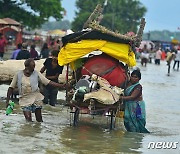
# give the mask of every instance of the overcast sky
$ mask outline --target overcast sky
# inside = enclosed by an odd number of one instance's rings
[[[147,11],[145,17],[146,21],[145,32],[151,31],[154,30],[161,30],[180,31],[176,28],[180,27],[180,0],[140,0],[147,9]],[[67,13],[65,19],[72,21],[75,15],[75,9],[76,11],[75,2],[77,0],[62,0],[62,6],[66,9]]]

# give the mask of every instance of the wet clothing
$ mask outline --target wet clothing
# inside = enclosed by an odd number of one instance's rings
[[[27,107],[32,105],[33,103],[36,106],[40,107],[42,105],[42,101],[44,98],[44,97],[39,91],[39,87],[35,85],[33,85],[31,77],[34,76],[33,78],[37,78],[33,80],[35,81],[36,79],[41,82],[45,85],[46,85],[51,81],[46,78],[40,73],[36,71],[33,72],[30,77],[28,77],[21,73],[23,72],[21,71],[19,71],[13,78],[12,83],[11,81],[10,87],[15,88],[17,86],[19,90],[20,94],[19,99],[19,103],[21,107]],[[22,76],[20,75],[22,74]],[[20,84],[19,82],[20,80]],[[22,87],[19,87],[20,86]]]
[[[53,87],[49,85],[47,86],[45,86],[44,89],[43,94],[44,92],[44,101],[42,101],[46,104],[48,104],[48,100],[49,100],[49,104],[52,106],[56,106],[54,105],[57,104],[57,98],[58,88]],[[50,58],[47,58],[44,63],[44,67],[46,68],[46,76],[55,76],[57,74],[61,74],[63,69],[63,66],[61,66],[57,64],[57,65],[54,69],[52,65],[52,60],[54,59]],[[57,83],[58,83],[58,78],[56,79],[51,79],[51,81],[53,81]]]
[[[17,56],[16,59],[17,60],[27,59],[30,58],[30,54],[28,50],[22,50],[20,51],[19,52]]]
[[[43,90],[44,97],[44,101],[43,99],[44,104],[48,104],[48,101],[51,106],[55,106],[56,103],[57,105],[57,100],[58,88],[53,87],[49,85],[48,85],[44,87],[44,92]]]
[[[137,84],[132,85],[125,90],[125,96],[130,96],[132,92],[136,89],[138,89],[140,92],[136,99],[132,101],[126,101],[124,102],[125,106],[124,119],[124,124],[127,131],[131,132],[148,133],[150,132],[145,128],[146,122],[145,102],[138,98],[142,97],[142,87],[139,83],[135,83]]]
[[[22,107],[22,110],[26,112],[28,111],[29,112],[35,113],[35,110],[38,109],[42,109],[42,106],[38,106],[34,104],[33,104],[29,106]]]

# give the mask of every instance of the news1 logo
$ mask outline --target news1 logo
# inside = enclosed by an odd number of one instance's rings
[[[179,142],[149,142],[148,147],[148,149],[177,149],[178,145]]]

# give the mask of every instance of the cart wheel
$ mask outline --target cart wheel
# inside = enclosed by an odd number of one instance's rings
[[[113,130],[115,127],[115,118],[114,111],[111,111],[110,120],[110,130]]]
[[[74,113],[74,115],[73,126],[77,126],[79,121],[79,109],[77,107]]]

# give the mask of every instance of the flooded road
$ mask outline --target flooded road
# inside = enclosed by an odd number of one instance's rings
[[[180,88],[180,72],[171,70],[171,75],[167,77],[167,67],[165,62],[161,62],[160,67],[153,64],[148,64],[146,68],[142,67],[138,62],[138,67],[140,67],[142,74],[142,78],[141,82],[143,86],[143,93],[146,104],[147,120],[147,129],[152,133],[148,134],[130,133],[125,131],[122,119],[117,119],[117,127],[114,131],[109,131],[107,118],[103,116],[95,116],[94,120],[90,115],[81,115],[79,126],[75,128],[70,125],[70,110],[66,107],[59,105],[55,107],[51,107],[48,105],[43,106],[43,123],[38,123],[34,122],[30,123],[26,123],[18,104],[15,108],[14,113],[9,116],[5,116],[5,104],[2,100],[0,103],[0,154],[15,154],[13,153],[22,154],[60,154],[64,153],[73,154],[91,154],[108,153],[106,154],[121,153],[162,153],[167,154],[172,153],[176,154],[180,153]],[[178,142],[177,149],[154,149],[152,148],[148,149],[149,142]],[[1,97],[5,97],[7,88],[6,86],[1,86],[0,91]],[[35,120],[34,114],[32,119]]]

